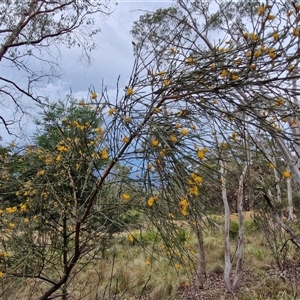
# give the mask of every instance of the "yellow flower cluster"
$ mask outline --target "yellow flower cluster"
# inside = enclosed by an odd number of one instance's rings
[[[58,144],[56,147],[56,150],[60,152],[68,152],[69,150],[70,149],[66,146],[62,144]]]
[[[110,108],[108,112],[109,117],[110,116],[114,114],[116,110],[115,108]]]
[[[172,134],[170,137],[170,140],[174,143],[178,142],[177,141],[177,137],[176,136]]]
[[[127,89],[127,95],[130,96],[134,94],[134,92],[133,88],[129,87]]]
[[[12,214],[16,212],[17,212],[17,207],[15,206],[13,207],[8,207],[5,209],[7,213]]]
[[[153,196],[155,197],[150,197],[148,201],[147,202],[148,206],[151,207],[152,207],[157,200],[158,198],[158,196]]]
[[[181,199],[179,205],[179,206],[181,213],[183,216],[187,216],[188,212],[187,213],[188,205],[189,205],[187,200],[185,199]]]
[[[153,139],[151,143],[153,147],[157,147],[159,143],[159,142],[156,138],[154,141]]]
[[[205,157],[206,151],[207,153],[207,149],[205,146],[204,148],[200,149],[197,150],[197,154],[198,158],[202,161]]]
[[[134,241],[134,236],[131,234],[128,235],[128,239],[132,244]]]
[[[188,129],[184,128],[181,130],[181,134],[184,136],[188,135]]]
[[[130,195],[129,194],[123,193],[122,198],[124,201],[128,201],[130,199]]]
[[[235,141],[237,141],[238,137],[238,134],[235,132],[233,132],[232,135],[232,139]]]
[[[284,105],[285,102],[282,98],[278,98],[275,102],[275,106],[279,106]]]
[[[86,124],[82,125],[77,122],[79,121],[74,120],[76,121],[71,121],[70,124],[71,125],[75,126],[76,128],[82,131],[87,127],[88,127],[89,124]]]
[[[269,165],[269,169],[274,169],[275,168],[274,164],[270,162]]]
[[[91,94],[91,99],[95,100],[95,98],[96,100],[98,96],[97,93],[93,92]]]
[[[101,154],[101,158],[104,159],[108,159],[108,153],[107,149],[102,149]]]

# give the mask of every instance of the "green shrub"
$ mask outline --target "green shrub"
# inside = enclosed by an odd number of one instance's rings
[[[232,221],[230,222],[229,235],[231,239],[236,239],[238,235],[239,228],[239,224],[235,221]]]
[[[246,220],[244,224],[245,232],[250,233],[257,232],[261,227],[258,221],[251,219],[250,220]]]

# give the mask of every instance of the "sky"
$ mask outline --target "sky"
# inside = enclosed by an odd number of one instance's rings
[[[77,48],[68,49],[65,47],[60,47],[60,55],[61,59],[59,63],[62,69],[62,76],[51,84],[44,86],[43,92],[51,101],[62,100],[71,90],[76,98],[82,98],[86,99],[88,96],[88,91],[91,86],[97,91],[101,90],[103,84],[107,86],[109,94],[113,96],[116,92],[116,85],[118,77],[120,76],[119,87],[121,89],[126,86],[132,69],[134,60],[133,53],[132,38],[130,34],[131,29],[135,20],[138,20],[139,16],[147,11],[154,11],[158,8],[170,6],[173,1],[156,1],[152,0],[144,1],[134,1],[120,0],[116,6],[113,6],[114,11],[111,15],[107,16],[100,15],[95,18],[102,31],[94,38],[97,45],[96,51],[92,52],[90,65],[80,59],[81,50]],[[35,130],[35,126],[30,117],[24,117],[21,124],[21,127],[17,126],[10,128],[17,136],[10,136],[0,124],[0,135],[3,139],[1,143],[2,145],[14,140],[17,142],[20,138],[26,143],[30,138]],[[30,112],[34,117],[38,114],[32,106],[30,106]]]

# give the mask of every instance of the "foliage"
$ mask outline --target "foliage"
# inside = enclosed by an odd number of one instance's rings
[[[0,55],[1,67],[6,69],[5,75],[0,78],[1,113],[0,118],[1,124],[9,131],[11,125],[19,120],[27,111],[24,101],[28,101],[30,106],[34,103],[44,103],[46,96],[43,92],[44,87],[54,78],[59,77],[61,72],[59,64],[59,47],[63,45],[69,48],[78,47],[82,48],[82,58],[90,59],[90,51],[96,47],[93,38],[100,30],[96,25],[95,16],[99,14],[104,15],[110,14],[109,1],[83,0],[59,1],[37,1],[33,0],[15,1],[8,1],[0,2]],[[9,108],[3,103],[10,103]],[[19,73],[19,78],[15,76]],[[7,118],[7,113],[11,118]]]

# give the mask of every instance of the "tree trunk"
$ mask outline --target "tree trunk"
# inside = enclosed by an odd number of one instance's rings
[[[222,186],[222,198],[224,206],[224,211],[225,209],[224,216],[224,258],[225,262],[224,271],[224,280],[228,289],[228,290],[232,291],[232,286],[230,276],[232,268],[232,265],[230,255],[230,238],[229,234],[230,226],[230,208],[228,202],[227,196],[226,179],[226,165],[224,161],[220,159],[220,166],[221,166],[220,170]]]
[[[203,234],[201,226],[197,223],[196,226],[196,233],[198,246],[199,256],[198,264],[197,269],[197,278],[198,280],[197,284],[199,289],[203,289],[203,286],[206,279],[206,262],[204,246],[203,238]]]
[[[292,191],[292,187],[291,178],[287,178],[286,181],[287,187],[287,191],[288,209],[288,220],[294,220],[295,218],[295,216],[293,210],[293,206]],[[290,168],[288,167],[287,166],[287,171],[290,172]]]
[[[238,240],[237,251],[237,259],[236,272],[233,280],[232,289],[236,289],[239,285],[242,277],[242,265],[243,257],[244,235],[244,213],[243,209],[244,195],[244,180],[247,173],[248,168],[248,164],[247,163],[240,177],[239,181],[239,185],[237,199],[237,203],[239,222]]]

